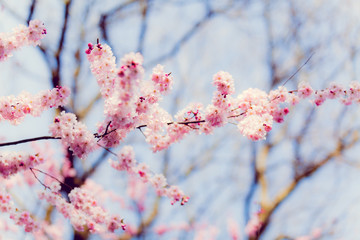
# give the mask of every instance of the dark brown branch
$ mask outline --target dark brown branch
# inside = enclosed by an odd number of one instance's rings
[[[57,139],[61,139],[60,137],[44,136],[40,137],[38,137],[26,139],[21,140],[17,141],[2,143],[0,143],[0,147],[2,147],[7,146],[20,144],[29,142],[42,140]]]
[[[30,20],[31,20],[34,13],[35,8],[36,4],[36,1],[38,0],[32,0],[32,2],[29,10],[29,14],[27,20],[27,24],[29,24]]]
[[[203,120],[198,120],[196,121],[191,121],[175,122],[168,122],[167,125],[171,125],[176,123],[179,124],[187,125],[192,124],[203,123],[207,121]],[[144,125],[140,125],[136,127],[136,128],[140,130],[141,128],[146,127],[148,126],[145,123]]]
[[[61,55],[64,46],[67,29],[69,16],[70,8],[72,1],[73,0],[69,0],[65,2],[64,20],[59,41],[57,50],[55,54],[55,58],[57,65],[55,69],[53,69],[52,74],[52,81],[53,87],[60,86],[60,82],[61,78],[60,76],[61,70]]]
[[[43,137],[38,137],[25,139],[11,142],[0,143],[0,147],[15,145],[24,143],[42,140],[57,139],[61,139],[61,137],[45,136],[41,136]],[[115,131],[116,131],[116,129],[110,130],[112,131],[107,132],[108,128],[107,126],[105,133],[101,135],[99,135],[96,133],[95,132],[94,137],[99,138],[101,138],[100,139],[109,134]],[[179,124],[184,124],[184,125],[200,123],[205,122],[205,120],[198,120],[200,121],[181,122],[177,122]],[[147,125],[141,125],[135,128],[140,129],[144,127],[147,127]],[[168,125],[174,124],[175,122],[169,122]],[[107,148],[102,147],[105,149]]]
[[[0,147],[1,147],[20,144],[29,142],[42,140],[55,139],[61,139],[60,137],[44,136],[40,137],[25,139],[17,141],[2,143],[0,143]],[[197,121],[193,121],[173,122],[168,122],[167,125],[171,125],[176,123],[189,126],[189,124],[195,124],[207,122],[204,120],[198,120]],[[99,138],[99,140],[109,134],[117,130],[118,129],[114,129],[110,131],[108,131],[108,128],[111,122],[109,122],[109,124],[107,126],[104,134],[100,135],[97,133],[93,134],[95,138]],[[146,127],[148,126],[145,123],[144,125],[140,125],[136,127],[137,129],[141,130],[141,128]],[[237,117],[242,115],[245,113],[240,114],[235,116],[229,116],[229,118],[233,117]]]
[[[43,137],[39,137],[27,139],[11,142],[4,143],[0,143],[0,147],[6,146],[19,144],[28,142],[41,140],[52,139],[61,139],[60,137],[44,136]],[[168,122],[167,125],[171,125],[176,123],[179,124],[185,125],[190,127],[193,129],[198,129],[193,127],[189,125],[192,124],[197,124],[206,122],[206,120],[198,120],[194,121],[190,121],[174,122]],[[111,121],[108,124],[104,133],[100,135],[101,134],[95,133],[93,134],[95,138],[99,138],[98,142],[104,137],[117,130],[118,129],[113,129],[110,131],[108,131]],[[236,115],[228,116],[229,119],[239,117],[247,113],[246,112],[246,111]],[[141,128],[148,127],[146,126],[148,125],[144,124],[136,127],[135,128],[140,130],[142,133]],[[234,109],[230,111],[233,111],[238,109]],[[297,91],[295,90],[293,91],[289,91],[292,92]],[[105,147],[102,148],[106,149]]]
[[[118,7],[114,8],[108,12],[100,16],[99,26],[101,31],[102,39],[108,42],[108,38],[107,29],[108,19],[114,15],[116,13],[121,11],[128,6],[129,6],[133,3],[137,2],[139,0],[130,0],[126,2],[119,5]]]

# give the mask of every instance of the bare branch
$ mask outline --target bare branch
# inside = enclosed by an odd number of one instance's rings
[[[28,25],[30,21],[31,20],[35,9],[36,3],[37,0],[32,0],[32,2],[29,10],[29,14],[27,20]]]
[[[0,147],[2,147],[7,146],[20,144],[30,142],[42,140],[57,139],[61,139],[60,137],[44,136],[40,137],[38,137],[26,139],[21,140],[12,142],[0,143]]]

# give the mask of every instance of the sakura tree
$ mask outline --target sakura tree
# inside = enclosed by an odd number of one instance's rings
[[[0,118],[3,129],[0,158],[1,188],[1,234],[3,238],[66,239],[338,239],[351,239],[357,228],[349,222],[356,222],[356,198],[358,131],[360,84],[357,77],[358,4],[355,0],[344,3],[315,1],[307,5],[300,1],[285,2],[279,1],[159,1],[73,1],[45,2],[24,0],[17,3],[1,1],[0,65],[4,87],[1,98]]]

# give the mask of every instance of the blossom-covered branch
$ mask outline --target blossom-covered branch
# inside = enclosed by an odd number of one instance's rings
[[[68,202],[63,198],[59,192],[61,187],[59,182],[53,182],[49,191],[44,190],[39,193],[39,198],[45,200],[56,207],[60,213],[62,213],[65,218],[69,218],[71,223],[77,231],[84,231],[86,227],[91,233],[98,233],[106,231],[114,232],[116,229],[121,228],[125,230],[125,224],[123,223],[123,219],[116,215],[111,215],[99,205],[90,191],[82,188],[75,188],[70,192],[69,197],[70,202]]]
[[[4,187],[0,187],[0,210],[2,213],[6,213],[10,214],[10,218],[14,221],[16,225],[24,226],[26,232],[33,232],[33,231],[38,229],[38,225],[35,220],[31,217],[29,212],[20,210],[14,206],[14,202],[13,202],[9,193],[7,193]]]
[[[40,44],[40,40],[45,37],[46,31],[44,25],[41,21],[37,20],[33,20],[29,22],[29,26],[20,25],[11,32],[7,33],[0,33],[0,61],[3,61],[10,57],[12,52],[24,46],[30,45],[35,46]]]
[[[6,178],[19,172],[19,171],[23,171],[35,166],[43,162],[45,160],[38,154],[36,154],[32,155],[24,153],[18,152],[4,152],[0,153],[0,175],[5,178]]]
[[[169,186],[166,181],[166,178],[161,174],[153,174],[145,163],[138,164],[135,158],[135,154],[133,148],[130,146],[126,146],[119,152],[117,161],[109,160],[111,166],[115,169],[128,172],[129,174],[136,175],[145,183],[149,182],[156,190],[156,193],[160,196],[166,196],[171,199],[171,205],[178,201],[183,205],[188,201],[189,197],[185,195],[177,186]]]
[[[150,81],[142,80],[144,70],[142,66],[143,59],[140,54],[130,53],[122,59],[120,69],[116,68],[115,59],[109,46],[97,43],[96,47],[90,43],[86,52],[91,65],[91,69],[98,82],[101,93],[105,100],[105,121],[99,125],[98,132],[103,133],[106,125],[112,133],[103,137],[101,141],[105,147],[117,146],[131,129],[147,127],[143,132],[147,142],[151,145],[154,152],[168,148],[171,144],[180,140],[187,134],[194,131],[207,134],[212,133],[215,128],[223,126],[230,119],[236,123],[240,133],[254,141],[265,139],[267,134],[272,128],[274,121],[280,123],[284,121],[284,117],[290,112],[288,106],[297,104],[302,99],[307,98],[317,106],[321,105],[325,100],[337,98],[346,105],[360,101],[360,83],[352,82],[347,90],[334,82],[324,90],[314,91],[308,83],[300,82],[296,91],[289,91],[283,86],[267,93],[259,89],[249,89],[234,97],[235,90],[233,78],[229,73],[221,71],[214,75],[213,82],[216,88],[212,100],[212,104],[205,107],[199,103],[190,103],[185,109],[181,110],[173,117],[165,110],[160,107],[158,103],[164,94],[172,88],[173,76],[169,73],[165,73],[163,66],[159,65],[154,68]],[[110,126],[105,124],[111,122]]]
[[[12,96],[0,97],[0,120],[7,120],[11,123],[15,125],[20,123],[28,113],[34,116],[38,116],[47,109],[51,108],[55,108],[60,106],[64,106],[67,104],[70,93],[70,89],[67,87],[63,87],[59,86],[50,90],[42,91],[35,95],[31,95],[31,94],[27,92],[23,92],[17,96]]]

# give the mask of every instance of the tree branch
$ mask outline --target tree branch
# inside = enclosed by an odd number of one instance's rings
[[[31,20],[35,9],[36,3],[37,0],[32,0],[32,2],[29,10],[29,14],[27,20],[28,25],[30,21]]]
[[[260,219],[263,224],[259,230],[259,234],[255,237],[249,239],[254,240],[258,240],[262,234],[266,229],[270,222],[270,219],[273,213],[280,205],[286,199],[289,197],[305,178],[310,177],[319,169],[327,163],[334,158],[342,155],[344,151],[352,147],[359,140],[359,136],[354,135],[352,139],[348,144],[344,144],[341,138],[339,140],[336,148],[325,157],[325,158],[318,162],[308,166],[302,173],[296,176],[293,181],[276,195],[273,201],[269,204],[262,206],[264,211],[260,216]],[[350,132],[349,131],[345,136]]]
[[[7,146],[20,144],[30,142],[42,140],[57,139],[61,139],[60,137],[44,136],[40,137],[38,137],[26,139],[21,140],[17,141],[2,143],[0,143],[0,147],[2,147]]]

